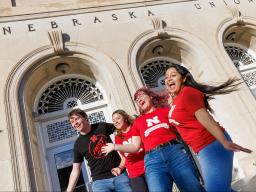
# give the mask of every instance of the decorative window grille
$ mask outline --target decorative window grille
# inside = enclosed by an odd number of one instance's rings
[[[251,87],[251,88],[256,86],[256,70],[252,70],[254,71],[250,71],[242,73],[242,76],[244,80],[249,87]]]
[[[47,130],[48,137],[49,141],[49,143],[53,143],[59,141],[69,138],[70,138],[77,134],[76,133],[75,128],[74,130],[68,120],[63,120],[65,121],[54,122],[56,123],[49,124],[46,126]]]
[[[232,60],[234,64],[238,69],[240,71],[241,75],[248,87],[250,87],[250,89],[255,89],[256,87],[256,58],[254,53],[248,51],[248,49],[242,48],[241,45],[237,44],[232,44],[230,45],[226,45],[225,48],[228,54]]]
[[[103,111],[97,111],[99,112],[95,112],[88,115],[88,117],[90,124],[93,124],[101,122],[106,122],[106,121]]]
[[[76,131],[72,127],[69,121],[70,120],[62,120],[64,121],[60,121],[56,122],[46,125],[47,132],[49,143],[52,143],[71,138],[76,135],[77,135]],[[103,111],[99,111],[97,112],[96,112],[88,114],[88,117],[90,124],[93,124],[101,122],[106,122],[106,119],[104,115]]]
[[[155,59],[155,60],[147,62],[140,67],[139,69],[145,83],[145,84],[151,88],[162,88],[164,85],[164,76],[165,72],[171,65],[172,64],[179,64],[177,63],[171,62],[170,60],[162,59]]]
[[[240,47],[232,45],[233,46],[225,46],[226,51],[230,57],[237,68],[255,63],[256,63],[256,59],[254,58],[252,54],[248,53],[248,51]]]
[[[64,79],[56,82],[51,85],[45,90],[40,99],[38,105],[38,114],[43,114],[61,110],[69,108],[72,108],[78,105],[83,105],[89,103],[95,102],[96,101],[103,100],[103,95],[100,91],[93,83],[83,79],[75,78],[67,78],[69,79]]]

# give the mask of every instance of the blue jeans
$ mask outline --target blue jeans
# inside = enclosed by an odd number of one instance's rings
[[[104,179],[93,181],[92,186],[92,188],[93,192],[114,192],[112,191],[119,192],[132,192],[130,185],[130,182],[128,177],[126,173],[127,172],[125,172],[120,175],[119,176],[106,179]]]
[[[145,155],[145,166],[146,176],[148,187],[150,192],[172,192],[172,187],[174,181],[181,192],[205,192],[205,190],[200,183],[194,166],[190,158],[184,149],[183,144],[170,144],[158,149],[153,151]]]
[[[232,191],[231,186],[232,177],[233,159],[233,151],[226,150],[222,145],[221,143],[216,140],[212,143],[208,145],[199,152],[197,156],[198,156],[199,163],[201,167],[202,175],[204,180],[205,186],[207,192],[228,192]],[[228,140],[231,141],[231,139],[229,135],[225,132],[225,135]]]

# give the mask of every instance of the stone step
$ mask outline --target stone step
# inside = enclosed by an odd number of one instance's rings
[[[232,183],[232,186],[233,190],[241,192],[255,192],[256,190],[256,174],[255,176],[249,177],[244,178],[239,180]]]

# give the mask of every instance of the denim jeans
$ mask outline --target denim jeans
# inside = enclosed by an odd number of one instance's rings
[[[150,192],[171,192],[173,183],[174,181],[181,192],[205,192],[205,190],[200,183],[194,166],[190,158],[186,152],[182,144],[170,144],[158,149],[153,151],[145,155],[145,166],[146,176],[148,187]]]
[[[212,143],[208,145],[199,152],[197,156],[198,156],[199,163],[201,167],[202,175],[204,180],[205,186],[207,192],[228,192],[232,191],[231,186],[232,177],[233,159],[233,151],[226,150],[219,141],[218,142],[217,140]],[[225,132],[225,135],[228,140],[231,141],[231,139],[229,135]]]
[[[92,188],[93,192],[127,192],[131,192],[132,191],[130,186],[130,182],[128,177],[126,173],[127,172],[125,172],[120,175],[119,176],[106,179],[104,179],[93,181],[92,186]]]

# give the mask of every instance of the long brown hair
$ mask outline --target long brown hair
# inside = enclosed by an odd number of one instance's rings
[[[128,114],[128,113],[121,109],[117,109],[119,110],[115,110],[112,114],[112,118],[114,114],[118,114],[122,116],[124,119],[124,121],[126,121],[129,127],[130,126],[133,124],[134,120],[134,118]],[[116,130],[116,135],[122,139],[124,138],[121,130],[117,129]]]
[[[180,65],[176,64],[172,64],[167,70],[171,68],[175,68],[180,75],[184,78],[186,78],[186,80],[184,83],[185,86],[189,86],[194,88],[204,93],[205,94],[205,98],[204,101],[206,109],[210,112],[213,113],[213,109],[211,107],[209,103],[209,100],[214,99],[215,94],[216,95],[219,95],[228,94],[234,91],[238,90],[238,86],[242,83],[242,80],[238,78],[230,78],[226,81],[217,85],[211,85],[200,83],[195,80],[190,72],[184,67]]]

